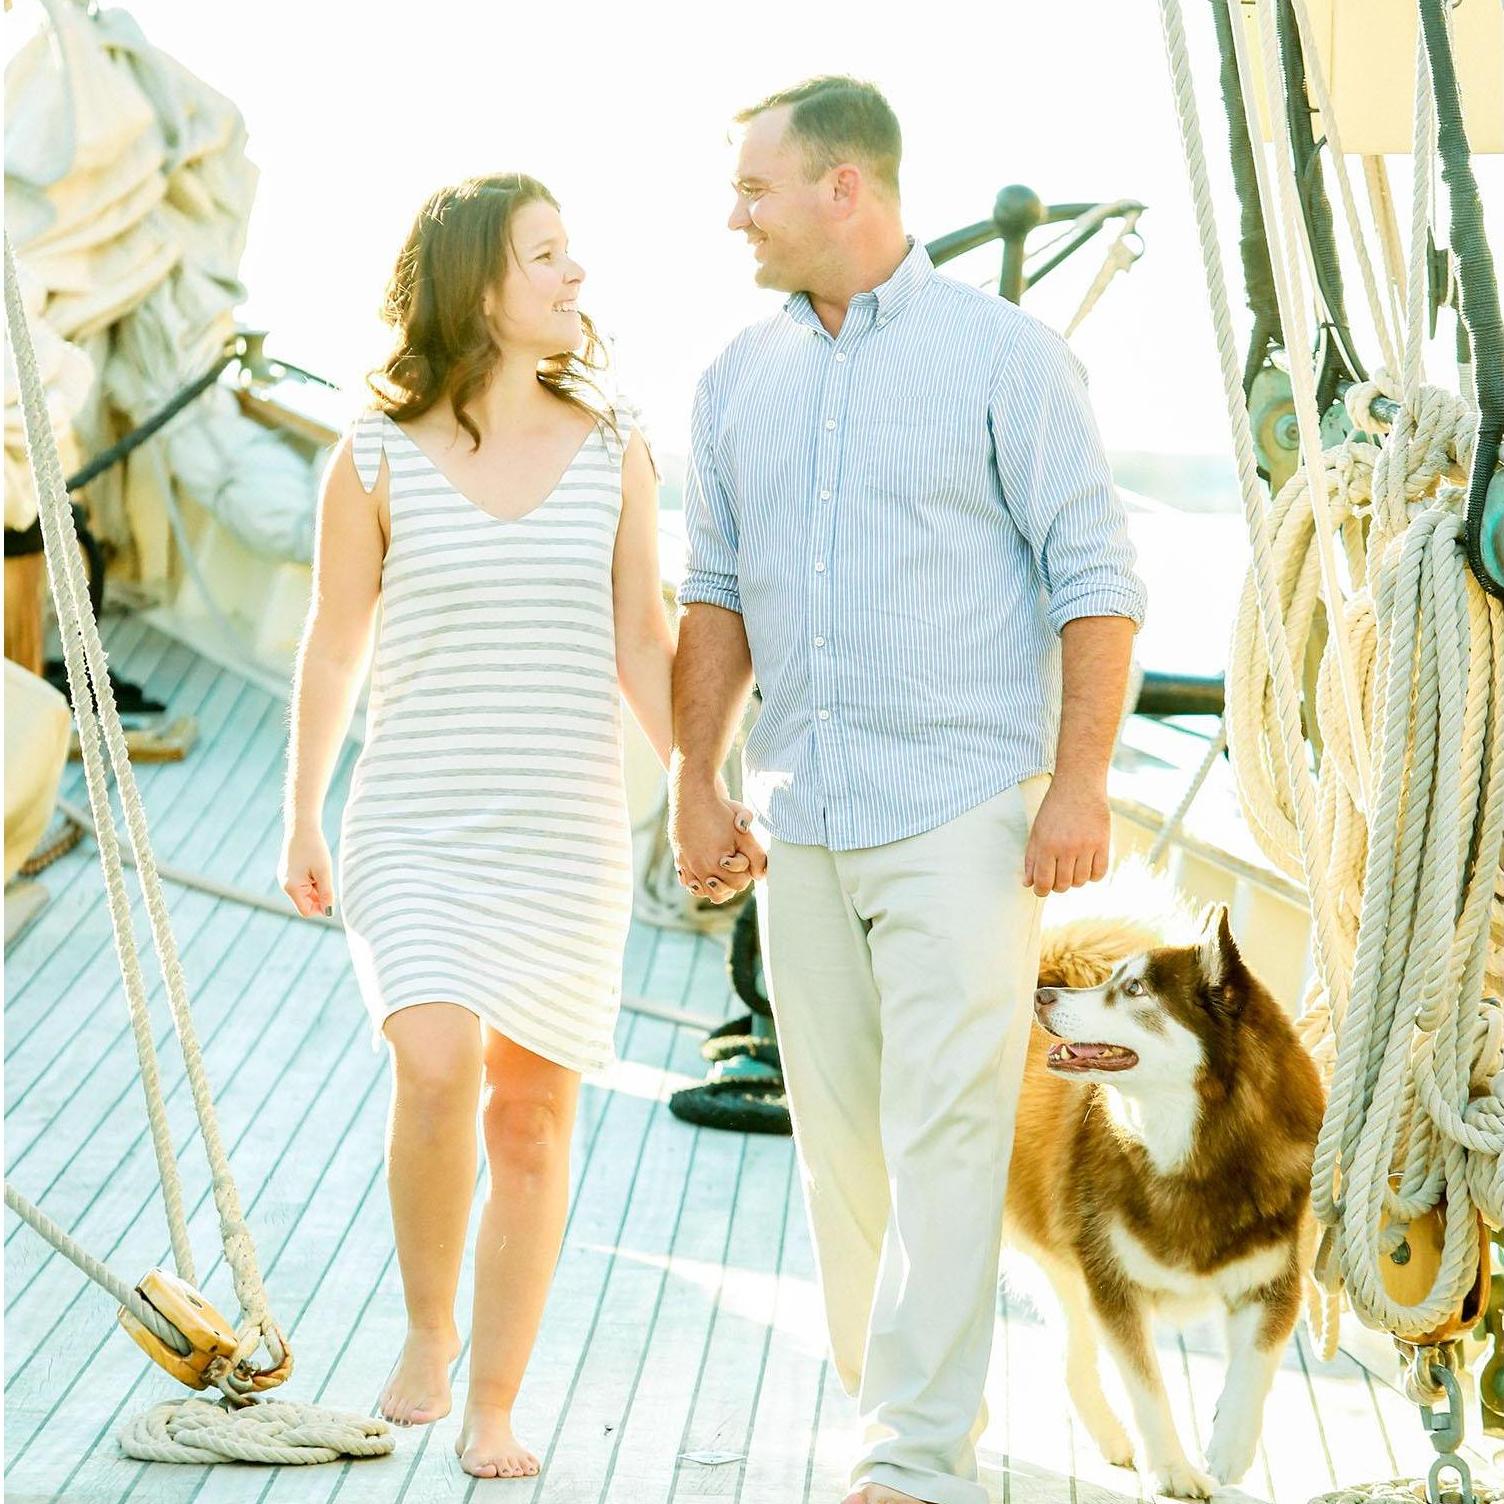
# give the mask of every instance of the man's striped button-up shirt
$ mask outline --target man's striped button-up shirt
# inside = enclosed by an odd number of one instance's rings
[[[678,597],[742,613],[762,705],[745,749],[745,797],[780,840],[844,850],[886,843],[939,825],[1029,776],[1053,768],[1060,713],[1060,630],[1068,620],[1093,614],[1143,619],[1145,594],[1077,360],[1057,333],[1010,303],[939,274],[916,242],[888,282],[853,299],[837,336],[824,330],[805,293],[792,295],[779,313],[742,331],[702,376],[696,393],[685,507],[690,562]]]

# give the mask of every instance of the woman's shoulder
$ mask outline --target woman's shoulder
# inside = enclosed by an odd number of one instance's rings
[[[390,422],[384,411],[374,405],[359,410],[349,424],[336,452],[336,459],[342,451],[348,453],[363,488],[369,493],[374,490],[380,477]]]

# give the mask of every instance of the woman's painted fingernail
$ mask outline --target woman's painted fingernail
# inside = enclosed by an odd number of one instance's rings
[[[334,911],[332,905],[325,907],[324,912],[326,917],[332,917]]]

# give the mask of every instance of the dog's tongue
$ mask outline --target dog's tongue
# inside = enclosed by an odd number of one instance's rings
[[[1066,1058],[1089,1060],[1100,1059],[1120,1052],[1115,1047],[1103,1044],[1070,1042],[1059,1053]]]

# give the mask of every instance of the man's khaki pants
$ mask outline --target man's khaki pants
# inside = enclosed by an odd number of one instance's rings
[[[935,1504],[986,1504],[973,1449],[987,1421],[983,1397],[993,1337],[1005,1186],[1037,973],[1041,901],[1022,883],[1024,847],[1050,776],[1041,773],[928,832],[878,846],[842,852],[772,840],[758,900],[763,950],[834,1365],[845,1392],[858,1396],[867,1449],[852,1471],[852,1484],[881,1483]]]

